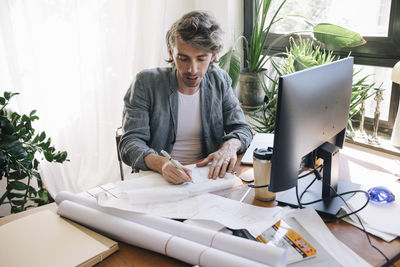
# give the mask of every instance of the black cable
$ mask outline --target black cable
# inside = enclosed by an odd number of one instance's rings
[[[316,176],[313,180],[306,188],[302,193],[298,199],[299,207],[302,206],[301,200],[303,196],[306,192],[312,185],[317,179],[317,174]],[[314,174],[319,173],[318,170],[320,168],[319,172],[320,171],[321,171],[323,167],[323,165],[319,165],[311,171],[306,174],[299,176],[299,179],[309,175],[309,174],[314,173]],[[319,176],[319,180],[320,179],[323,177]],[[296,189],[297,191],[297,188]]]
[[[298,204],[298,206],[301,210],[303,207],[303,206],[301,202],[301,199],[306,191],[311,187],[314,182],[315,182],[316,178],[307,186],[307,187],[302,193],[299,198],[298,185],[296,185],[296,196]],[[298,176],[298,179],[300,179],[305,177],[315,172],[316,169],[321,168],[322,168],[322,165],[320,165],[315,168],[307,173],[306,173],[302,175]]]
[[[331,185],[329,185],[331,190],[336,194],[332,197],[340,197],[346,206],[351,212],[345,216],[342,216],[338,218],[343,218],[354,214],[357,218],[362,228],[362,230],[366,236],[370,246],[376,250],[384,257],[388,264],[393,265],[392,261],[378,248],[374,245],[373,245],[369,236],[360,218],[357,213],[366,207],[370,200],[370,198],[368,192],[361,190],[355,190],[349,191],[339,194],[336,191]],[[354,211],[352,209],[348,204],[347,201],[341,196],[344,195],[354,193],[358,193],[356,192],[360,192],[364,193],[367,197],[367,200],[365,204],[360,208],[358,210]],[[322,178],[320,173],[318,170],[314,169],[314,174],[315,172],[316,178],[320,177]],[[302,205],[306,205],[318,202],[324,200],[322,199],[320,200],[319,200],[307,203],[302,203]],[[312,183],[316,180],[314,179]],[[322,182],[324,182],[323,179]]]
[[[339,194],[336,191],[331,185],[329,185],[331,190],[335,193],[335,197],[340,197],[346,206],[351,212],[342,216],[336,218],[337,221],[345,217],[352,215],[356,216],[362,228],[362,230],[366,236],[369,243],[371,247],[378,251],[385,259],[388,264],[395,266],[392,262],[380,249],[373,245],[369,236],[360,218],[357,213],[363,209],[369,204],[370,198],[368,192],[361,190],[355,190],[349,191]],[[367,201],[362,207],[355,211],[352,210],[346,201],[342,196],[342,195],[358,193],[359,192],[364,193],[367,197]],[[298,191],[298,186],[296,186],[296,195],[298,203],[299,208],[302,209],[304,205],[308,205],[323,201],[323,199],[318,200],[306,203],[301,203],[301,199],[305,193],[317,179],[322,181],[324,184],[320,171],[317,170],[321,165],[315,168],[310,172],[298,177],[299,179],[304,177],[312,173],[314,173],[316,177],[313,180],[306,188],[302,193],[299,198]]]
[[[367,195],[368,193],[366,191],[362,190],[350,190],[352,191],[348,191],[343,193],[337,194],[334,196],[332,196],[332,198],[336,197],[340,197],[344,195],[356,193],[363,193]],[[322,199],[320,199],[313,201],[305,203],[302,203],[302,205],[309,205],[314,204],[325,200],[321,198]],[[368,203],[368,200],[365,205],[364,203],[363,209]],[[357,210],[359,211],[362,209]]]
[[[295,188],[296,196],[299,208],[302,209],[303,209],[302,203],[301,202],[301,198],[299,197],[298,190],[298,186],[297,184]]]
[[[346,206],[351,212],[353,214],[356,216],[362,228],[362,230],[366,236],[369,243],[371,247],[372,247],[376,250],[384,257],[388,264],[394,266],[394,265],[390,259],[378,248],[374,245],[373,245],[369,236],[360,218],[351,208],[348,204],[346,200],[340,195],[342,194],[338,194],[335,189],[331,186],[330,185],[331,191],[332,189],[334,193],[342,199]],[[367,205],[370,199],[368,193],[366,192],[368,196],[368,200]]]
[[[367,196],[367,200],[365,204],[360,208],[359,209],[335,218],[335,219],[324,221],[327,223],[334,222],[350,216],[357,213],[363,209],[367,206],[370,200],[370,196],[369,196],[368,192],[361,190],[352,190],[354,191],[350,191],[340,194],[338,194],[339,197],[349,193],[356,193],[360,192],[363,193]]]
[[[270,186],[268,185],[264,185],[256,186],[253,184],[248,184],[247,186],[251,188],[265,188]]]
[[[300,176],[298,176],[298,179],[304,178],[305,177],[313,173],[314,173],[314,171],[320,168],[322,169],[323,165],[320,165],[314,168],[310,171]]]
[[[300,196],[300,202],[303,196],[306,192],[312,185],[317,179],[316,176],[313,180],[306,188],[302,193]]]

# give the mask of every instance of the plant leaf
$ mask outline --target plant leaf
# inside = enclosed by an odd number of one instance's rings
[[[318,65],[318,63],[312,56],[306,55],[299,55],[299,56],[295,58],[293,65],[295,69],[295,71],[298,71],[310,68]]]
[[[51,152],[45,151],[43,153],[47,161],[52,162],[54,158],[53,154]]]
[[[41,142],[45,140],[46,136],[45,132],[42,132],[39,136],[39,142]]]
[[[20,206],[24,205],[27,201],[25,200],[11,200],[11,203],[15,205]]]
[[[348,29],[343,28],[339,26],[327,23],[320,23],[313,28],[313,32],[314,36],[318,41],[323,43],[327,45],[331,45],[339,47],[353,47],[362,45],[366,43],[366,42],[361,35]]]
[[[10,201],[12,198],[22,198],[26,195],[24,194],[12,193],[8,193],[7,196],[7,197]]]
[[[7,190],[15,189],[16,190],[25,190],[27,187],[25,183],[17,181],[13,181],[9,183],[7,187]]]
[[[9,177],[11,179],[15,180],[19,180],[24,179],[27,175],[27,174],[23,172],[13,171],[14,172],[10,172]]]
[[[229,75],[232,80],[232,89],[235,89],[237,85],[240,73],[240,65],[241,65],[239,53],[234,49],[232,48],[220,58],[219,66],[229,74]]]

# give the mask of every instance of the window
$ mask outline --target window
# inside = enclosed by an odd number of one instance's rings
[[[280,12],[279,17],[289,14],[299,14],[311,19],[314,23],[327,22],[339,25],[353,30],[361,34],[367,42],[365,45],[348,49],[328,48],[334,50],[335,55],[347,56],[350,51],[355,60],[355,69],[362,68],[365,74],[374,74],[373,78],[377,86],[382,83],[383,95],[380,111],[379,132],[390,135],[398,107],[400,91],[398,85],[392,83],[390,79],[391,69],[400,59],[400,1],[392,0],[371,0],[367,1],[361,0],[338,0],[334,1],[328,0],[288,0]],[[291,19],[285,19],[276,24],[271,31],[267,45],[269,45],[280,36],[285,33],[307,29],[307,24]],[[250,0],[244,0],[244,35],[250,39],[255,14],[254,2]],[[376,103],[372,97],[366,102],[366,117],[365,128],[372,129]],[[270,55],[285,51],[288,44],[288,38],[284,38],[275,45],[270,51]],[[274,13],[281,0],[273,0],[271,6],[270,14]]]

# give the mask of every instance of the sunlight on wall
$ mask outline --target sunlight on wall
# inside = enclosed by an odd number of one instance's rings
[[[17,91],[22,93],[13,100],[11,107],[21,113],[28,113],[35,108],[40,119],[35,125],[36,129],[45,131],[51,137],[57,149],[68,151],[70,162],[62,164],[41,164],[43,178],[52,194],[64,189],[79,191],[120,179],[114,136],[116,128],[122,123],[123,96],[137,73],[142,69],[168,65],[164,62],[168,57],[164,39],[166,32],[173,22],[189,11],[197,9],[209,10],[218,18],[225,32],[224,40],[226,50],[243,31],[242,0],[201,1],[197,0],[117,0],[59,0],[55,1],[45,0],[28,1],[18,0],[0,0],[0,90]]]

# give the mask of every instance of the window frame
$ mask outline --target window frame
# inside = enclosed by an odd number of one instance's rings
[[[343,57],[347,56],[350,51],[354,59],[354,64],[375,66],[392,68],[400,59],[400,1],[396,0],[391,0],[388,37],[362,36],[368,42],[361,47],[345,48],[339,48],[327,47],[327,49],[332,50],[334,54]],[[392,88],[386,88],[392,90],[391,95],[388,121],[380,120],[378,131],[387,135],[391,134],[399,103],[400,97],[400,87],[396,84],[392,83]],[[250,40],[255,18],[255,8],[253,0],[244,0],[244,36]],[[284,52],[289,45],[289,37],[280,39],[270,50],[268,54],[272,55]],[[270,33],[264,51],[266,51],[268,46],[283,34]],[[369,118],[365,118],[365,129],[373,129],[373,119]],[[247,59],[246,52],[244,48],[244,58]],[[306,34],[301,37],[307,39]],[[246,59],[244,63],[246,68]]]

